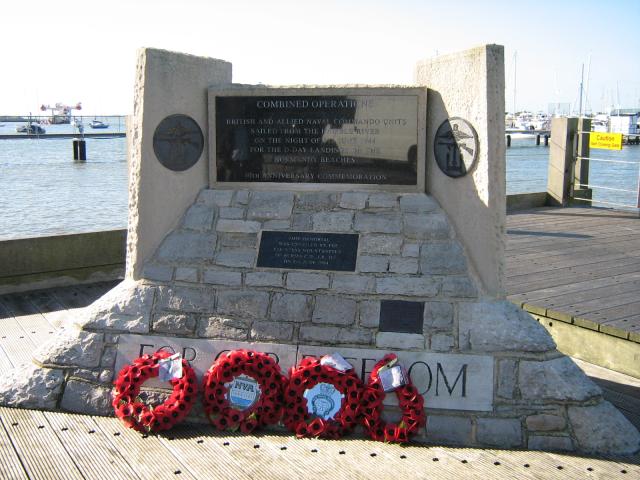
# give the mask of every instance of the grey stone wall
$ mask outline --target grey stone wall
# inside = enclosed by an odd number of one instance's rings
[[[171,333],[170,319],[187,313],[199,327],[186,332],[176,317],[175,333],[210,338],[233,338],[245,340],[273,339],[281,342],[425,349],[449,352],[457,347],[457,304],[477,300],[477,288],[467,271],[465,256],[443,211],[431,197],[421,194],[369,193],[360,192],[332,193],[258,192],[206,189],[187,211],[180,226],[166,237],[153,257],[144,267],[143,278],[158,285],[160,298],[151,313],[150,332]],[[343,272],[255,268],[259,237],[262,230],[331,232],[336,233],[354,232],[360,235],[356,272]],[[425,302],[423,333],[393,340],[394,335],[378,332],[380,300],[399,299]],[[223,317],[234,324],[232,328],[211,328],[212,317]]]

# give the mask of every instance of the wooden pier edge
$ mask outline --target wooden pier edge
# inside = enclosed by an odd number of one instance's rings
[[[549,331],[557,345],[559,351],[565,354],[636,378],[640,378],[640,332],[627,331],[604,324],[600,324],[584,318],[525,303],[513,302],[535,318]]]

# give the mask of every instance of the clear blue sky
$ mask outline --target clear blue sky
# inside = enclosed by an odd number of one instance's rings
[[[282,1],[278,0],[109,0],[102,2],[64,0],[3,1],[0,24],[3,39],[0,114],[22,114],[37,111],[40,103],[83,103],[85,114],[126,114],[132,112],[136,51],[140,46],[157,47],[232,61],[235,82],[273,84],[412,83],[414,63],[420,59],[489,43],[505,45],[506,109],[513,110],[514,55],[517,51],[516,109],[546,110],[548,102],[577,102],[581,67],[585,65],[585,87],[588,79],[588,105],[594,112],[612,103],[623,107],[640,106],[640,0],[540,0],[529,2],[462,0],[445,1],[371,0]]]

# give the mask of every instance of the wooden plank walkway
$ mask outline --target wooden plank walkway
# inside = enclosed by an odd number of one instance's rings
[[[269,432],[252,435],[223,434],[206,425],[183,425],[163,435],[143,435],[126,428],[117,419],[52,412],[0,408],[0,479],[173,479],[177,478],[198,479],[356,479],[386,478],[437,479],[465,478],[543,479],[640,478],[640,455],[617,459],[543,452],[490,450],[417,445],[401,446],[373,442],[357,436],[338,441],[300,440],[289,434]],[[7,368],[29,360],[30,352],[61,324],[68,313],[89,304],[118,283],[106,282],[98,284],[0,296],[0,365]],[[580,362],[581,367],[605,389],[605,395],[640,429],[640,381]]]
[[[640,343],[640,220],[637,213],[595,208],[553,208],[549,207],[511,213],[507,216],[506,284],[508,299],[532,312],[635,342]]]
[[[372,479],[376,478],[441,479],[464,478],[484,480],[493,478],[514,479],[591,479],[640,478],[640,455],[623,458],[601,458],[542,452],[489,450],[415,445],[402,446],[382,443],[356,437],[340,440],[297,439],[290,434],[269,432],[252,435],[221,433],[206,425],[180,425],[160,435],[143,435],[125,427],[117,419],[0,407],[0,478],[7,479],[211,479],[333,479]]]

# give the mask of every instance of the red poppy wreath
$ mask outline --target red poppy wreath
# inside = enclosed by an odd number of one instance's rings
[[[172,393],[166,401],[155,407],[145,404],[139,396],[141,387],[145,381],[158,376],[160,367],[159,362],[173,355],[166,351],[159,351],[153,354],[148,354],[136,359],[130,364],[122,368],[114,383],[115,388],[112,403],[117,417],[127,426],[141,432],[155,432],[169,429],[184,419],[192,407],[197,397],[197,382],[195,373],[186,360],[182,358],[182,377],[169,380],[173,388]]]
[[[299,437],[310,437],[339,438],[354,428],[357,422],[360,397],[362,392],[362,383],[353,370],[342,371],[327,365],[322,365],[319,358],[307,357],[302,360],[299,365],[291,369],[289,383],[285,390],[285,410],[283,422],[287,428]]]
[[[203,394],[204,410],[211,423],[219,430],[235,430],[239,428],[243,433],[248,433],[261,426],[278,423],[282,413],[282,391],[286,382],[277,363],[265,353],[247,350],[236,350],[221,354],[203,377]]]
[[[384,408],[383,401],[386,395],[381,378],[381,372],[394,366],[398,357],[394,354],[386,354],[381,361],[376,363],[370,375],[361,400],[361,409],[362,421],[370,437],[375,440],[390,442],[408,442],[410,436],[426,425],[426,417],[424,411],[424,400],[416,388],[411,382],[410,378],[406,377],[406,384],[395,388],[395,393],[398,399],[400,408],[402,412],[402,420],[398,423],[387,423],[380,417]]]

